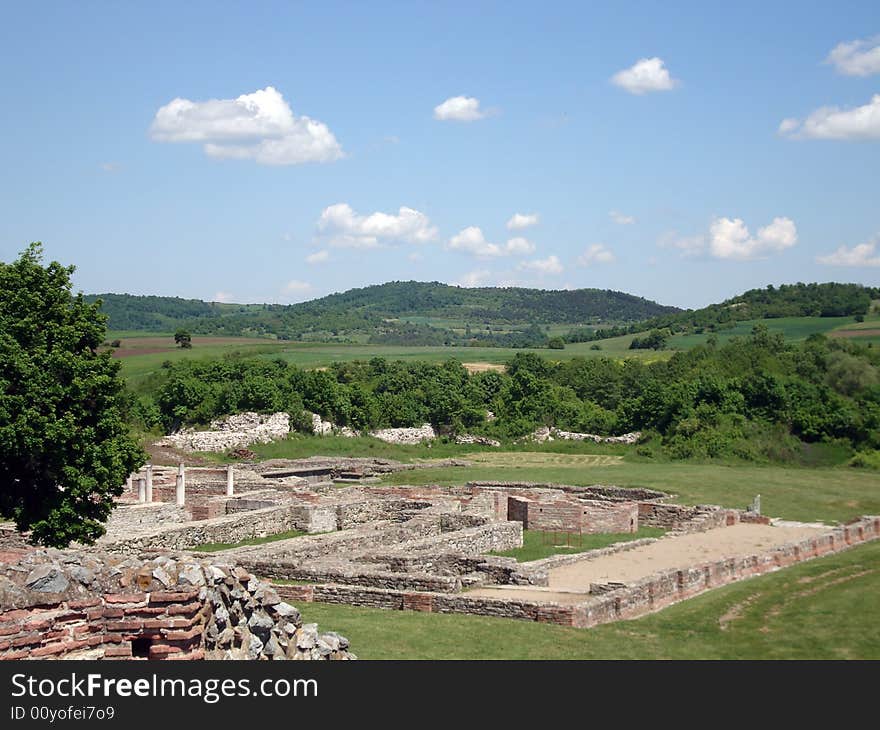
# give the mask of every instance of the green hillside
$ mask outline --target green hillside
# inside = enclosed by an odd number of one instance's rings
[[[548,339],[546,328],[551,325],[630,323],[681,311],[631,294],[595,289],[559,291],[513,288],[464,288],[437,283],[390,282],[291,305],[264,304],[234,305],[164,297],[112,294],[88,295],[87,300],[102,299],[110,330],[169,331],[181,327],[198,334],[220,336],[266,336],[286,340],[342,341],[390,345],[424,345],[477,344],[508,347],[545,346]]]

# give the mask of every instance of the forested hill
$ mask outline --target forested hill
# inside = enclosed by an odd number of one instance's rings
[[[577,328],[568,333],[566,340],[570,342],[589,341],[648,331],[662,332],[667,335],[694,332],[709,332],[727,329],[742,321],[788,317],[832,317],[862,315],[868,314],[874,300],[880,299],[880,288],[863,286],[859,284],[830,282],[826,283],[801,283],[750,290],[728,300],[699,309],[682,311],[651,318],[639,323],[605,328]]]
[[[874,299],[880,298],[880,289],[856,284],[830,282],[826,283],[801,283],[749,290],[729,300],[700,309],[676,314],[658,319],[658,323],[685,324],[697,326],[745,320],[790,317],[825,317],[848,316],[867,313]]]
[[[634,295],[607,290],[591,289],[556,291],[516,288],[462,288],[439,283],[392,282],[353,290],[294,305],[255,304],[235,305],[165,297],[112,294],[88,295],[87,300],[102,299],[110,330],[170,331],[182,326],[199,334],[244,335],[265,334],[287,339],[369,336],[373,341],[405,341],[415,344],[441,344],[457,336],[450,328],[471,326],[482,329],[487,325],[517,330],[540,324],[574,324],[631,323],[681,311]],[[453,321],[449,325],[434,320]]]

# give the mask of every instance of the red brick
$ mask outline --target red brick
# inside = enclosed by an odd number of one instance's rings
[[[14,651],[6,653],[0,656],[0,660],[13,660],[25,658],[30,655],[30,649],[23,649],[25,650]]]
[[[85,647],[89,644],[84,641],[71,641],[69,642],[59,642],[43,646],[32,650],[31,657],[48,656],[63,653]]]
[[[144,629],[186,629],[191,625],[191,621],[179,618],[159,618],[155,619],[145,619],[143,622]]]
[[[143,628],[143,620],[127,619],[122,620],[107,622],[105,628],[108,631],[118,631],[122,632],[139,631]]]
[[[22,625],[19,623],[11,624],[0,626],[0,636],[9,636],[21,633],[23,629]]]
[[[104,649],[104,657],[132,657],[131,649],[131,645],[127,643],[116,646],[110,646]]]
[[[168,641],[186,641],[201,635],[203,632],[202,626],[197,626],[187,631],[165,631],[165,636]]]
[[[123,609],[119,608],[104,608],[101,615],[105,618],[121,618],[125,615]]]
[[[149,659],[161,659],[171,654],[176,654],[183,653],[181,648],[179,647],[160,644],[155,644],[150,646],[149,651]]]
[[[69,609],[76,610],[101,606],[103,602],[99,596],[94,598],[72,600],[67,603]]]
[[[32,619],[24,624],[23,630],[32,631],[42,631],[49,628],[52,624],[52,621],[48,619]]]
[[[197,613],[203,606],[203,604],[196,602],[191,603],[170,605],[167,609],[167,613],[170,615],[185,615]]]
[[[121,594],[106,594],[104,598],[106,604],[120,604],[143,603],[147,601],[148,597],[146,593],[138,592],[139,593]]]
[[[69,611],[71,612],[66,612],[59,615],[55,616],[54,621],[56,624],[61,623],[67,623],[73,621],[80,621],[86,618],[85,612],[77,611]]]
[[[4,622],[17,621],[28,618],[34,613],[32,611],[23,609],[14,609],[3,613],[2,616]]]
[[[14,647],[18,647],[25,646],[29,644],[39,644],[42,639],[42,635],[38,633],[32,633],[13,639],[10,644]]]
[[[183,591],[156,591],[150,594],[150,603],[178,603],[190,601],[197,597],[200,591],[199,589],[192,589]]]

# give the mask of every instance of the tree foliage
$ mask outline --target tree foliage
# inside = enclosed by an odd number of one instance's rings
[[[325,371],[303,370],[280,359],[182,361],[169,367],[156,397],[164,428],[206,423],[216,417],[241,410],[287,410],[308,429],[303,407],[336,423],[360,429],[415,426],[427,421],[452,432],[469,431],[504,438],[520,437],[543,425],[568,430],[612,435],[636,430],[656,433],[668,455],[681,458],[730,457],[765,459],[796,452],[800,443],[841,441],[858,448],[880,447],[880,353],[852,342],[816,336],[796,346],[758,325],[749,337],[734,339],[720,347],[715,340],[661,362],[617,361],[602,357],[555,363],[534,353],[517,353],[504,372],[470,373],[455,359],[439,364],[391,361],[376,357],[367,362],[336,363]],[[484,417],[489,410],[498,417],[489,423]]]
[[[119,363],[106,352],[97,352],[105,338],[105,318],[98,303],[88,304],[81,295],[72,296],[70,278],[74,269],[55,262],[43,267],[41,244],[31,244],[13,264],[0,263],[0,513],[13,518],[20,530],[32,530],[33,541],[61,547],[73,540],[89,543],[104,533],[103,525],[128,474],[142,463],[145,456],[131,438],[124,418],[127,398],[119,372]]]

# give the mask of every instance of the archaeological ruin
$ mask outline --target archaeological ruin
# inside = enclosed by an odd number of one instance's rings
[[[381,475],[420,467],[379,459],[316,457],[215,467],[147,466],[131,477],[96,550],[39,550],[6,541],[0,560],[0,659],[24,657],[354,659],[344,638],[302,622],[296,604],[320,602],[393,609],[496,616],[583,627],[642,615],[712,588],[846,548],[880,536],[880,517],[867,517],[841,527],[785,523],[762,516],[754,505],[745,510],[672,504],[667,494],[655,490],[517,482],[470,482],[457,486],[390,486],[380,483]],[[641,525],[664,529],[663,537],[623,541],[601,549],[558,554],[528,563],[494,553],[522,547],[524,528],[554,534],[635,533]],[[272,535],[280,539],[249,544]],[[448,459],[449,467],[466,463]]]

